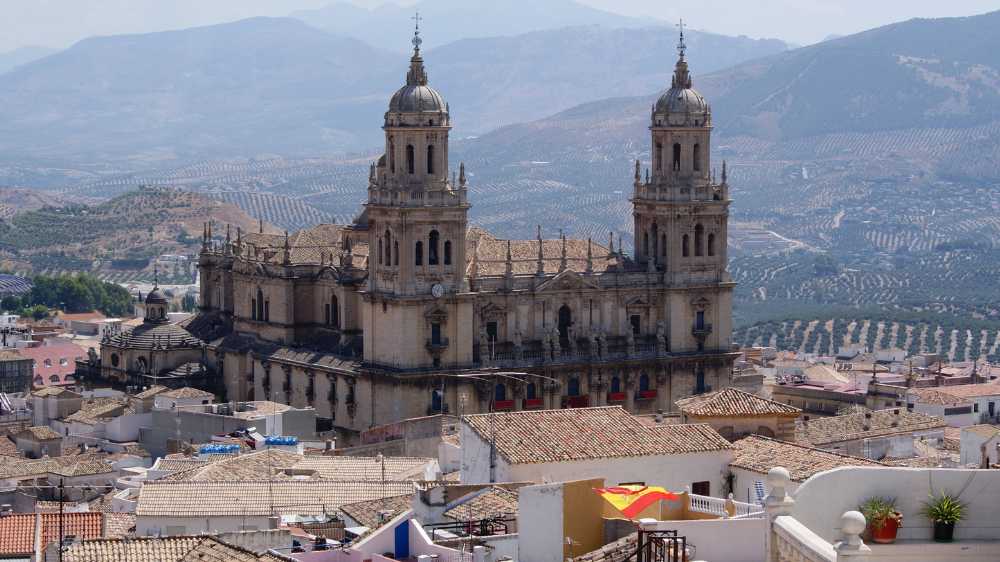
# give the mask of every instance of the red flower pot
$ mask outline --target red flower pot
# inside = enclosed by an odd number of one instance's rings
[[[873,543],[887,544],[895,542],[899,526],[898,520],[894,518],[889,518],[884,521],[880,527],[876,527],[872,524],[871,531]]]

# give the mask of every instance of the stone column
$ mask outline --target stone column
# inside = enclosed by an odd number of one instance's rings
[[[770,562],[779,562],[776,541],[776,535],[773,529],[775,519],[780,516],[790,515],[795,502],[787,493],[786,488],[790,480],[790,475],[787,469],[779,466],[771,469],[767,476],[767,482],[771,490],[765,500],[765,510],[767,522],[767,536],[765,544],[765,561]]]

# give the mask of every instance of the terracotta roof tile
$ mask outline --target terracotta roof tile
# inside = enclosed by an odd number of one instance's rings
[[[870,438],[920,431],[942,429],[947,425],[942,418],[921,413],[908,411],[904,407],[823,418],[816,418],[807,422],[799,421],[796,430],[796,441],[817,446],[857,439]]]
[[[518,493],[498,486],[492,486],[468,495],[456,501],[453,506],[446,510],[442,515],[460,522],[476,521],[499,516],[516,516],[518,512]]]
[[[378,529],[385,521],[380,521],[380,512],[391,512],[390,518],[410,509],[413,498],[413,493],[346,504],[340,507],[341,511],[355,521],[371,530]]]
[[[915,395],[919,403],[931,405],[954,406],[969,404],[969,401],[952,393],[943,392],[943,388],[921,388],[912,390],[911,389],[910,394]]]
[[[801,409],[729,387],[722,390],[678,400],[676,404],[684,414],[702,417],[727,416],[767,416],[778,415],[794,417],[801,413]]]
[[[24,429],[16,435],[29,434],[34,439],[39,441],[46,440],[61,439],[61,435],[57,433],[48,426],[33,426]]]
[[[511,464],[554,462],[602,458],[618,458],[701,452],[729,449],[731,445],[709,426],[702,424],[671,425],[654,428],[641,423],[619,406],[586,408],[512,412],[471,415],[461,418],[479,437],[488,442],[493,431],[498,453]]]
[[[0,517],[0,556],[23,554],[33,554],[35,530],[37,524],[42,524],[42,546],[59,539],[60,514],[56,513],[29,514],[13,514]],[[103,521],[103,513],[64,513],[62,517],[64,534],[85,538],[98,538],[102,537]]]
[[[414,490],[414,483],[406,482],[304,480],[217,482],[182,482],[157,480],[145,483],[139,491],[136,516],[199,517],[222,516],[270,516],[272,504],[275,512],[289,514],[321,514],[349,503],[409,493]]]
[[[214,394],[210,392],[190,387],[184,387],[168,391],[162,393],[162,396],[179,399],[193,399],[214,398]]]
[[[270,553],[258,554],[230,544],[211,536],[180,536],[176,537],[142,537],[125,540],[117,539],[87,540],[71,545],[63,554],[64,562],[220,562],[226,561],[237,562],[268,562],[291,561],[295,559]]]
[[[819,472],[845,466],[884,466],[883,463],[866,459],[830,452],[799,444],[781,441],[757,435],[752,435],[734,442],[734,459],[729,463],[731,467],[740,468],[763,474],[776,466],[782,466],[788,470],[793,481],[800,482]]]

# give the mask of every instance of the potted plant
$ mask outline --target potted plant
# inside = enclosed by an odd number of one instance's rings
[[[859,511],[865,516],[872,541],[884,544],[893,543],[896,539],[898,530],[902,522],[902,514],[895,507],[895,498],[875,496],[868,499],[859,506]]]
[[[924,503],[923,514],[934,523],[934,541],[939,542],[952,542],[955,524],[963,519],[967,506],[956,497],[942,491],[939,495],[931,494],[929,500]]]

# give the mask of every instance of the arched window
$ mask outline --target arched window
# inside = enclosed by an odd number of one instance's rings
[[[438,231],[434,230],[429,233],[428,260],[428,265],[438,265],[439,261],[438,253],[439,241],[439,235]]]
[[[389,144],[389,150],[388,148],[389,155],[389,162],[390,172],[393,173],[395,172],[395,147],[394,142],[390,137]]]
[[[388,228],[385,232],[385,266],[392,266],[391,241],[391,234]]]
[[[650,382],[648,374],[642,373],[639,379],[639,391],[642,392],[650,390]]]
[[[661,142],[657,142],[655,146],[655,167],[657,171],[662,171],[663,155],[663,146]]]
[[[673,145],[673,156],[672,167],[674,171],[679,171],[681,163],[681,146],[678,142]]]
[[[427,149],[426,166],[427,174],[435,174],[434,157],[435,153],[434,146],[430,145]]]
[[[618,376],[614,376],[611,380],[610,387],[610,393],[621,393],[621,381]]]
[[[59,383],[60,381],[59,376],[57,375],[51,375],[49,378],[50,382],[53,383]]]
[[[269,300],[265,298],[264,302],[264,306],[263,315],[264,321],[269,321]]]
[[[494,401],[502,401],[506,400],[506,385],[502,383],[497,383],[495,387],[495,392]]]
[[[537,390],[536,386],[534,382],[531,382],[526,385],[525,396],[526,399],[535,399],[537,394]]]
[[[646,256],[650,255],[649,254],[649,233],[644,231],[643,236],[643,254]]]
[[[339,327],[339,301],[336,295],[331,295],[330,304],[330,324],[335,327]]]
[[[693,148],[693,168],[696,172],[701,170],[700,155],[700,144],[695,144]]]
[[[666,234],[662,234],[661,236],[660,251],[660,255],[664,258],[666,257],[667,247]]]
[[[682,237],[682,257],[689,257],[689,237],[686,233]]]
[[[399,263],[399,243],[396,239],[393,243],[393,265],[398,267]]]
[[[715,237],[714,233],[709,233],[707,239],[707,252],[708,256],[715,256]]]
[[[442,412],[443,399],[441,389],[436,389],[432,391],[432,403],[431,408],[432,412]]]
[[[383,240],[380,236],[378,239],[377,260],[378,265],[384,265],[383,252]]]
[[[704,227],[700,224],[695,225],[695,248],[694,248],[696,256],[703,256],[704,246]]]
[[[422,241],[417,241],[415,244],[415,266],[422,266],[423,262],[423,245]]]
[[[254,320],[258,320],[257,309],[257,302],[258,302],[256,298],[252,297],[251,300],[251,319]]]
[[[569,396],[580,396],[580,382],[578,377],[571,377],[568,382],[568,392],[567,390]]]
[[[451,265],[452,261],[452,248],[451,241],[449,240],[444,242],[444,265]]]
[[[659,236],[658,235],[658,225],[654,222],[651,229],[652,239],[653,251],[652,255],[655,256],[659,255],[658,240]]]
[[[411,145],[407,145],[406,150],[407,170],[409,174],[415,174],[415,156],[414,147]]]
[[[256,303],[257,311],[256,320],[261,321],[265,320],[265,307],[264,298],[262,290],[258,288],[257,292]]]
[[[572,313],[568,305],[562,305],[558,311],[558,330],[560,338],[564,342],[568,342],[569,336],[569,328],[572,323]]]
[[[113,353],[112,355],[111,353],[111,363],[113,367],[117,367],[119,364],[119,357],[117,354]]]
[[[707,390],[705,379],[705,375],[704,371],[699,370],[696,375],[696,382],[694,392],[694,394],[701,394],[706,392]]]

